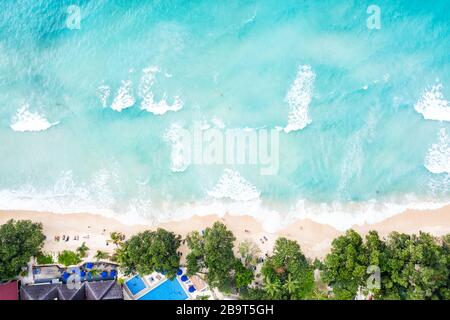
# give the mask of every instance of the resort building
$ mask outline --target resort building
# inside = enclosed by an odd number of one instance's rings
[[[123,294],[122,287],[114,280],[109,280],[105,281],[84,282],[78,287],[68,288],[70,287],[62,283],[52,284],[43,284],[23,286],[20,289],[20,294],[21,300],[123,300]]]
[[[32,266],[32,272],[33,278],[31,282],[35,284],[44,283],[66,283],[71,275],[78,275],[81,282],[87,281],[110,280],[115,280],[117,276],[118,265],[110,262],[87,262],[76,266],[64,267],[56,264],[48,265]]]
[[[18,297],[19,292],[18,285],[18,281],[12,281],[6,283],[0,284],[0,301],[3,300],[19,300]]]
[[[124,300],[122,285],[116,282],[118,275],[118,265],[110,262],[86,262],[79,265],[66,267],[61,266],[57,264],[31,266],[30,276],[23,280],[20,290],[20,300]]]

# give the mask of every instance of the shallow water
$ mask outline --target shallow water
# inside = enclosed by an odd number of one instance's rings
[[[0,7],[0,208],[48,210],[59,212],[91,211],[115,214],[127,221],[171,219],[201,211],[197,205],[207,206],[204,210],[240,211],[255,215],[271,211],[264,219],[278,219],[317,215],[324,222],[362,221],[418,203],[447,203],[450,199],[450,121],[448,99],[450,95],[450,37],[450,1],[376,1],[381,10],[381,29],[369,30],[366,23],[370,1],[284,1],[281,7],[279,1],[67,1],[3,0]],[[173,128],[193,129],[197,126],[217,128],[223,131],[234,128],[279,129],[279,171],[274,175],[261,175],[258,165],[184,165],[170,137]],[[78,5],[81,14],[80,29],[67,28],[69,5]]]

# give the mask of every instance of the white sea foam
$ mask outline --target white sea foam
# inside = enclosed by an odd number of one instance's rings
[[[122,81],[122,84],[117,93],[111,106],[112,109],[116,111],[120,112],[125,109],[132,107],[135,103],[135,99],[132,92],[132,81],[130,80],[125,80],[127,81]]]
[[[225,169],[222,175],[219,179],[215,187],[210,191],[208,191],[208,195],[218,199],[226,198],[237,201],[248,201],[252,200],[259,199],[261,193],[257,189],[257,188],[240,175],[239,172],[228,169]]]
[[[447,133],[445,128],[441,128],[439,134],[439,138],[437,143],[432,144],[426,156],[424,165],[430,172],[438,174],[441,173],[450,173],[450,138]]]
[[[15,115],[12,117],[10,127],[13,130],[19,132],[31,132],[44,131],[55,125],[57,125],[59,122],[50,123],[46,118],[46,117],[36,112],[31,112],[29,109],[29,105],[27,104],[18,109]]]
[[[173,123],[165,133],[165,140],[170,143],[171,147],[171,170],[174,172],[182,172],[186,170],[190,164],[190,158],[183,152],[186,150],[181,132],[184,128],[178,123]]]
[[[290,107],[290,111],[288,117],[288,123],[284,130],[286,133],[303,129],[312,122],[308,114],[308,108],[312,98],[314,83],[315,79],[315,75],[310,66],[306,65],[303,65],[298,67],[297,75],[285,98]]]
[[[294,208],[284,220],[287,223],[300,219],[309,219],[315,222],[329,225],[339,230],[343,231],[355,226],[355,225],[372,224],[380,222],[397,214],[404,212],[409,209],[414,210],[431,210],[438,209],[450,204],[450,202],[423,201],[416,199],[412,194],[401,200],[381,202],[374,200],[363,202],[355,202],[339,203],[339,202],[328,204],[323,203],[316,204],[301,200],[297,204],[296,208]]]
[[[104,108],[107,107],[108,99],[110,95],[111,91],[110,87],[106,85],[102,85],[98,87],[98,93],[101,103]]]
[[[152,87],[156,80],[156,74],[160,72],[158,68],[154,66],[143,69],[143,74],[140,80],[139,89],[139,95],[142,99],[141,104],[141,109],[154,114],[158,115],[162,115],[169,111],[175,112],[180,110],[183,106],[183,102],[180,97],[174,96],[172,105],[168,103],[166,93],[160,101],[155,101],[154,93],[152,91]]]
[[[114,188],[115,180],[114,175],[104,171],[97,176],[103,176],[97,184],[93,183],[87,185],[74,183],[71,172],[63,173],[55,185],[59,186],[46,191],[39,191],[30,185],[26,185],[16,190],[0,190],[0,210],[30,210],[59,213],[66,213],[87,212],[97,214],[116,219],[128,225],[141,224],[155,225],[166,222],[187,219],[195,215],[200,216],[210,215],[212,211],[219,216],[227,214],[235,216],[249,215],[261,223],[265,232],[276,232],[301,219],[309,219],[318,223],[326,224],[343,231],[356,225],[370,224],[377,223],[409,209],[422,210],[431,210],[441,208],[450,204],[450,202],[437,202],[431,198],[430,201],[417,199],[413,196],[409,196],[384,202],[375,201],[338,203],[313,203],[302,200],[298,201],[297,205],[289,210],[264,206],[259,198],[252,201],[224,201],[223,192],[217,200],[209,198],[190,204],[181,205],[172,200],[168,201],[159,208],[154,208],[148,194],[141,194],[122,205],[115,201],[111,203],[112,190],[110,183]],[[250,186],[250,190],[255,196],[260,193]],[[97,196],[105,192],[109,195],[104,199]],[[236,194],[230,190],[229,194]]]
[[[450,121],[450,106],[447,100],[444,99],[442,92],[443,84],[437,84],[432,86],[424,92],[422,96],[415,105],[414,107],[416,111],[422,114],[425,119],[429,120]]]

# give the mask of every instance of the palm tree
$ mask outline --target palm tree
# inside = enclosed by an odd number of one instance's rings
[[[272,282],[272,281],[268,276],[265,281],[264,288],[268,295],[273,298],[279,293],[280,289],[280,283],[277,281]]]
[[[119,232],[112,232],[110,235],[111,240],[117,247],[122,244],[125,239],[125,235]]]
[[[106,252],[99,250],[98,249],[94,257],[97,261],[101,260],[105,260],[109,258],[109,254]]]
[[[90,275],[93,277],[99,276],[100,274],[100,270],[98,269],[93,269],[89,271]]]
[[[89,250],[89,249],[85,243],[84,241],[81,246],[76,249],[76,250],[81,258],[82,258],[86,257],[87,253]]]
[[[291,274],[289,274],[284,285],[284,287],[287,291],[288,293],[292,295],[298,288],[300,283],[299,282],[298,280],[292,279]]]

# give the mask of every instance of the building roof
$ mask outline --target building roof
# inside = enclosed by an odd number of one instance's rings
[[[94,282],[89,282],[85,283],[86,287],[86,294],[87,300],[112,300],[123,299],[123,292],[121,286],[114,281],[96,281]]]
[[[47,284],[23,286],[20,290],[22,300],[102,300],[119,300],[123,299],[123,292],[121,286],[113,280],[108,280],[106,281],[84,282],[79,287],[71,288],[64,284],[59,283],[57,284]]]
[[[0,300],[18,300],[18,282],[16,281],[11,281],[11,282],[0,284]]]

